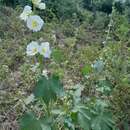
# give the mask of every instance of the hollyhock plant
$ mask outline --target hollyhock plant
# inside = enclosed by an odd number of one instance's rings
[[[23,11],[20,15],[20,19],[26,21],[31,14],[32,12],[32,8],[31,7],[27,5],[28,6],[25,6]]]

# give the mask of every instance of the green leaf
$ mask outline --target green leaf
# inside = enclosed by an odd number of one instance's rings
[[[52,118],[46,117],[44,117],[40,119],[41,123],[42,130],[52,130],[51,126],[52,128]]]
[[[40,126],[42,126],[42,130],[51,130],[51,127],[47,125],[43,124]]]
[[[124,128],[125,130],[129,130],[129,126],[128,122],[124,122]]]
[[[73,122],[77,123],[77,119],[78,119],[77,116],[78,118],[78,114],[77,111],[73,111],[72,109],[71,114],[71,118],[73,121]]]
[[[106,95],[109,95],[111,91],[113,86],[112,85],[110,81],[106,80],[99,80],[97,86],[96,90]]]
[[[48,103],[52,100],[56,100],[56,95],[52,90],[50,85],[49,80],[44,77],[41,77],[37,83],[34,91],[34,96],[35,94],[36,98],[42,98],[46,104],[50,104]]]
[[[65,127],[70,129],[71,130],[75,130],[75,127],[73,123],[71,118],[70,117],[66,117],[64,120]]]
[[[84,66],[81,70],[81,71],[84,76],[87,75],[92,72],[92,68],[91,65],[88,65]]]
[[[52,53],[52,58],[53,56],[54,61],[59,63],[63,61],[64,60],[64,56],[62,50],[58,49],[54,49]]]
[[[77,109],[78,111],[78,122],[81,128],[83,128],[83,130],[90,130],[90,125],[91,117],[91,113],[87,107],[83,106],[80,107],[79,105]]]
[[[53,92],[59,96],[63,96],[64,92],[62,83],[60,81],[58,76],[53,75],[49,80],[50,85]]]
[[[42,130],[42,128],[39,119],[38,121],[33,113],[27,113],[24,115],[23,116],[20,121],[20,130]]]
[[[59,115],[60,113],[60,115],[65,112],[61,111],[63,110],[58,109],[54,109],[50,112],[52,112],[52,114]]]
[[[95,106],[97,110],[98,108],[98,112],[99,110],[102,111],[104,110],[104,108],[108,107],[108,102],[106,100],[96,99]]]
[[[48,79],[45,79],[47,78],[42,76],[37,83],[35,88],[34,91],[34,95],[38,98],[42,98],[46,104],[49,104],[50,101],[55,101],[57,98],[57,96],[61,96],[62,93],[63,95],[63,86],[60,81],[58,77],[54,76],[53,76]]]
[[[111,130],[113,128],[114,122],[112,119],[111,114],[107,112],[102,112],[98,113],[98,115],[94,117],[93,116],[92,125],[91,123],[92,130]]]
[[[101,129],[100,122],[101,124],[100,120],[101,122],[100,117],[98,117],[94,119],[92,123],[92,129],[95,130],[101,130]]]
[[[75,105],[80,103],[81,101],[81,97],[83,89],[83,88],[84,87],[79,84],[78,84],[74,87],[76,87],[75,91],[73,93],[73,97],[74,103]]]
[[[81,127],[85,130],[90,130],[90,123],[86,117],[85,118],[84,114],[80,113],[78,113],[78,122]]]

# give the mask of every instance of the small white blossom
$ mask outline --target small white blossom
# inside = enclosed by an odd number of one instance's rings
[[[42,75],[46,77],[47,79],[48,77],[48,72],[45,68],[42,72]]]
[[[38,53],[39,48],[39,44],[37,42],[33,41],[28,45],[27,44],[27,48],[26,52],[28,56],[33,56]]]
[[[32,3],[35,5],[39,5],[41,2],[41,0],[32,0]]]
[[[32,7],[27,5],[24,7],[24,11],[28,12],[28,11],[32,10]]]
[[[41,17],[37,15],[32,15],[34,16],[29,16],[27,20],[27,27],[34,32],[40,31],[44,23],[44,22],[41,18]]]
[[[39,53],[45,57],[46,58],[50,58],[51,51],[50,48],[49,42],[44,42],[42,43],[41,44],[41,45],[39,49]]]
[[[29,6],[25,6],[23,11],[20,15],[20,19],[26,21],[28,18],[30,14],[31,16],[32,10],[33,9]]]
[[[42,10],[44,10],[46,8],[46,4],[44,3],[39,3],[38,8]]]

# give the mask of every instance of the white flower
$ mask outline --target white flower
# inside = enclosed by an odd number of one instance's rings
[[[40,2],[41,4],[41,0],[32,0],[32,3],[35,5],[39,5]]]
[[[45,68],[42,72],[42,75],[46,77],[47,79],[48,77],[48,72]]]
[[[32,7],[27,5],[27,6],[24,7],[24,11],[28,12],[28,11],[32,10]]]
[[[41,43],[41,45],[39,49],[39,53],[45,57],[46,58],[50,58],[50,56],[51,52],[50,47],[48,42],[45,42]]]
[[[23,11],[20,15],[21,20],[22,20],[26,21],[29,16],[32,12],[32,8],[29,6],[25,6]]]
[[[27,27],[34,32],[40,31],[44,23],[44,22],[41,18],[41,17],[37,15],[32,15],[34,16],[29,16],[27,20]]]
[[[45,3],[41,2],[41,0],[32,0],[32,3],[38,8],[42,10],[46,8],[46,7]]]
[[[46,8],[46,4],[44,3],[39,3],[38,8],[42,10],[44,10]]]
[[[33,56],[38,53],[39,48],[39,44],[37,42],[33,41],[28,45],[27,44],[27,48],[26,52],[28,56]]]

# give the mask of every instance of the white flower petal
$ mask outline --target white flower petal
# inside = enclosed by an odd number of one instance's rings
[[[32,7],[27,5],[27,6],[24,7],[24,11],[28,11],[32,10]]]
[[[20,19],[26,21],[28,17],[28,15],[27,14],[23,12],[23,13],[20,14]]]
[[[46,77],[47,79],[48,77],[48,72],[45,68],[42,72],[42,75]]]
[[[29,6],[25,6],[23,11],[20,15],[20,19],[26,21],[29,16],[32,12],[32,8]]]
[[[45,42],[41,43],[41,45],[39,49],[39,53],[45,57],[46,58],[50,58],[51,52],[49,42]]]
[[[38,53],[39,48],[39,44],[37,42],[33,41],[31,43],[27,45],[27,51],[26,52],[28,56],[33,56]]]
[[[46,8],[46,4],[44,3],[39,3],[38,8],[42,10],[44,10]]]

